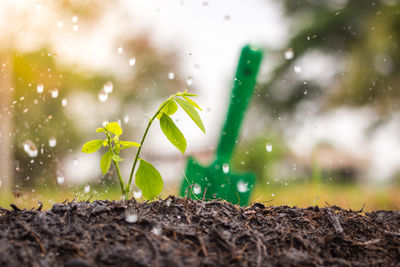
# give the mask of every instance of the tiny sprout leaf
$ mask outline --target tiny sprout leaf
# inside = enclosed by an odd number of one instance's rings
[[[108,124],[107,123],[106,130],[113,134],[118,135],[116,136],[122,135],[123,132],[121,127],[120,126],[117,122],[112,122]]]
[[[177,104],[174,101],[170,100],[166,100],[168,101],[160,112],[157,116],[158,119],[160,119],[163,113],[167,114],[168,115],[174,115],[178,108]]]
[[[185,111],[190,117],[198,126],[205,134],[205,129],[202,121],[198,113],[194,107],[188,102],[186,100],[175,97],[174,98],[174,99]]]
[[[105,132],[105,129],[103,128],[97,128],[96,131],[98,133]]]
[[[135,176],[135,182],[138,187],[142,190],[143,196],[147,199],[153,199],[162,192],[163,186],[163,182],[162,178],[160,174],[153,165],[146,161],[140,158],[140,164]]]
[[[100,163],[101,170],[104,176],[107,173],[110,167],[112,157],[112,153],[111,150],[108,150],[102,157]]]
[[[160,119],[160,126],[163,132],[170,142],[184,154],[187,144],[185,137],[177,127],[173,121],[169,116],[164,113],[163,113]]]
[[[109,145],[108,142],[107,138],[105,141],[104,139],[102,145],[105,147]]]
[[[135,142],[127,141],[119,141],[119,142],[122,146],[129,147],[140,147],[140,144]]]
[[[182,94],[182,96],[195,97],[199,96],[198,95],[189,93],[188,94],[186,89]]]
[[[198,105],[196,102],[189,98],[183,95],[183,98],[187,101],[193,106],[198,109],[202,111],[202,110]]]
[[[103,140],[93,140],[86,142],[83,146],[81,151],[85,153],[92,153],[97,151],[101,146],[103,142]]]
[[[112,160],[118,162],[120,162],[124,160],[123,158],[122,158],[118,155],[114,154],[112,157]]]

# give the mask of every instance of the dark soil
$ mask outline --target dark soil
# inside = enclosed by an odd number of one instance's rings
[[[132,201],[117,201],[72,202],[61,204],[55,204],[49,211],[31,210],[20,210],[14,205],[12,210],[0,209],[0,266],[228,266],[312,266],[316,265],[357,266],[400,266],[400,211],[378,211],[369,213],[345,210],[334,206],[324,208],[312,207],[303,209],[284,206],[274,207],[267,207],[260,203],[244,208],[218,201],[202,202],[173,197],[148,203]],[[134,218],[128,216],[134,211],[138,212],[138,219],[135,223],[126,221]]]

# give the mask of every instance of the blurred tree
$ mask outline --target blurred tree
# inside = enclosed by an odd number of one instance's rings
[[[292,24],[293,32],[287,47],[282,53],[281,61],[273,71],[268,82],[263,84],[260,88],[261,99],[276,111],[285,112],[293,112],[304,99],[314,99],[322,103],[321,107],[326,108],[342,105],[361,106],[369,106],[373,108],[381,115],[387,115],[395,110],[399,110],[400,88],[400,2],[392,0],[350,0],[346,1],[314,0],[287,0],[282,3],[287,16]],[[295,67],[301,59],[307,59],[309,64],[317,64],[315,55],[328,56],[334,59],[333,63],[321,67],[320,73],[335,71],[334,76],[328,84],[319,81],[319,76],[310,81],[298,78]],[[280,91],[288,92],[283,95]]]

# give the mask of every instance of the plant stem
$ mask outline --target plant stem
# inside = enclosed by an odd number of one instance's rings
[[[126,200],[127,198],[128,200],[128,195],[125,189],[125,186],[123,180],[122,175],[120,171],[119,164],[118,162],[113,160],[114,164],[116,168],[117,174],[119,180],[122,193]],[[107,132],[106,131],[109,147],[110,151],[111,150],[113,156],[115,154],[112,145],[111,137],[109,133]]]
[[[117,173],[119,180],[122,192],[123,196],[124,194],[125,199],[128,199],[128,194],[126,190],[125,189],[125,188],[122,176],[120,171],[119,164],[118,162],[113,160],[114,164],[116,168]]]
[[[151,125],[154,120],[161,111],[167,104],[172,98],[174,96],[170,96],[166,102],[162,105],[160,107],[154,115],[149,121],[146,128],[139,147],[135,156],[134,162],[131,170],[129,180],[125,190],[127,194],[129,194],[133,176],[134,171],[142,148],[143,144],[148,132]]]

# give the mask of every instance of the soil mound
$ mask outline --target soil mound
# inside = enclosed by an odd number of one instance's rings
[[[12,204],[12,210],[0,209],[0,266],[228,266],[314,266],[327,265],[350,266],[368,266],[375,265],[400,266],[400,211],[377,211],[369,213],[347,210],[334,206],[322,208],[312,207],[304,209],[284,206],[268,207],[258,202],[245,208],[218,201],[202,202],[182,198],[170,197],[166,199],[152,202],[119,201],[70,202],[53,205],[52,210],[20,210]]]

